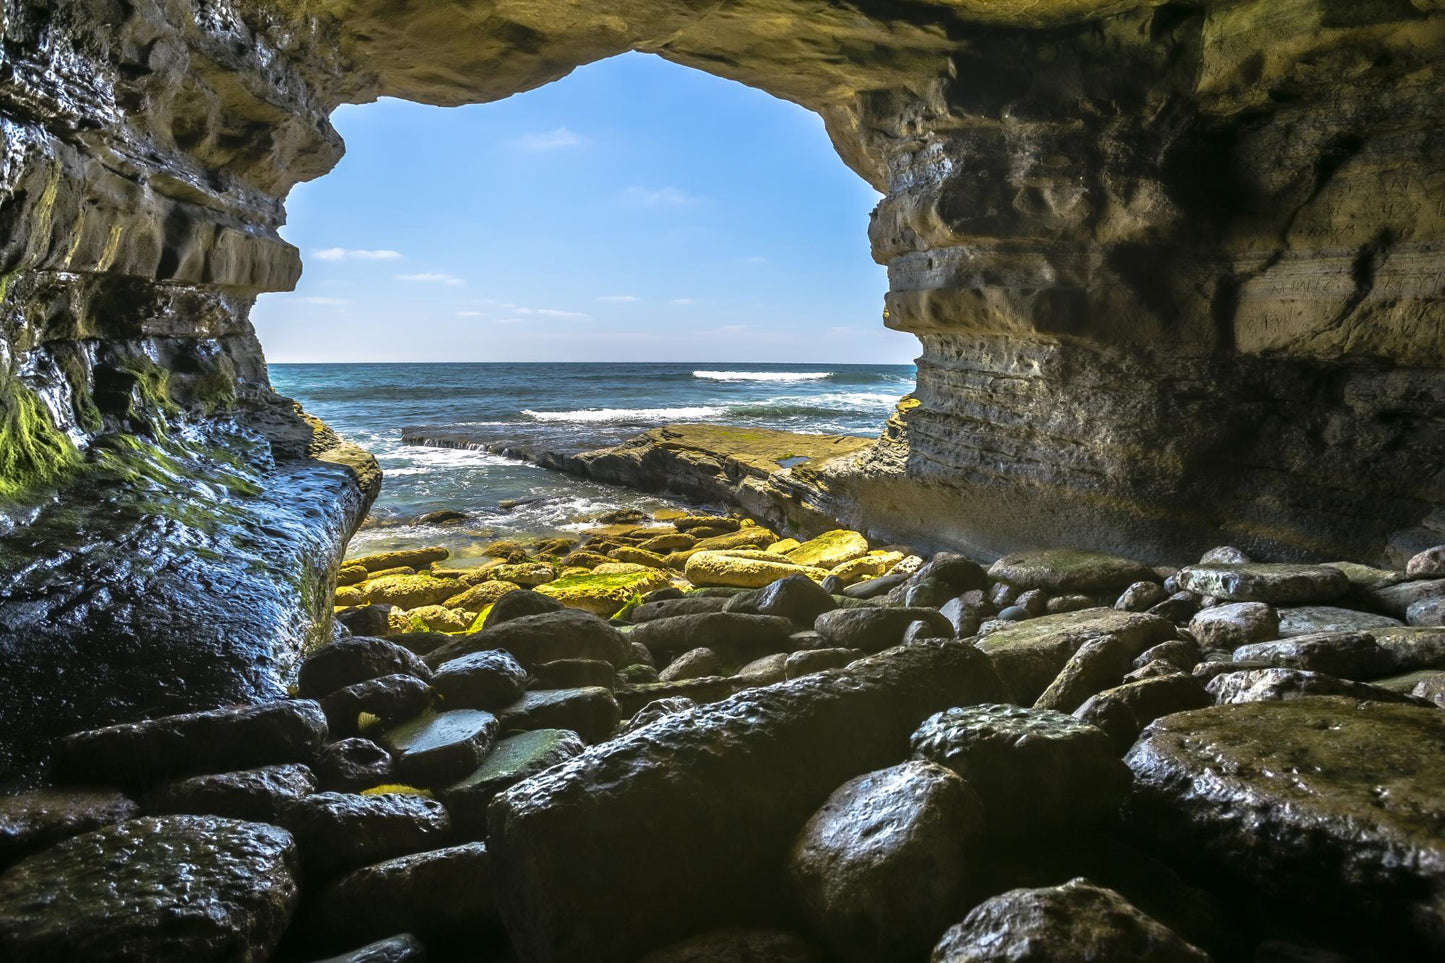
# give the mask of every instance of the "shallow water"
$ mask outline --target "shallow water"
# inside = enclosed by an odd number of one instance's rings
[[[915,386],[915,370],[912,365],[685,364],[459,363],[455,364],[275,364],[269,369],[273,385],[351,440],[375,453],[386,475],[367,527],[352,541],[352,554],[422,543],[447,545],[457,557],[474,556],[479,547],[494,538],[565,533],[586,526],[589,516],[626,506],[651,510],[676,503],[578,479],[485,452],[402,444],[403,429],[423,427],[434,434],[458,432],[498,439],[523,434],[532,446],[578,451],[615,444],[652,426],[686,421],[733,424],[797,431],[876,436],[896,401]],[[419,515],[443,509],[473,513],[463,523],[444,526],[415,524]],[[527,504],[507,509],[501,503],[525,499]]]

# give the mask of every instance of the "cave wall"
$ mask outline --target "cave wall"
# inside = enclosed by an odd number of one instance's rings
[[[68,502],[114,438],[231,440],[263,449],[252,469],[263,491],[292,469],[320,471],[313,509],[287,544],[334,544],[297,555],[321,584],[376,481],[363,458],[309,425],[271,391],[248,314],[257,293],[291,289],[302,270],[298,252],[278,236],[290,187],[330,170],[344,149],[326,117],[338,105],[394,96],[435,104],[483,103],[552,81],[581,64],[636,49],[762,88],[820,113],[843,161],[886,195],[871,219],[871,245],[891,278],[883,323],[920,337],[919,389],[878,445],[829,486],[849,497],[851,518],[881,534],[995,554],[1034,544],[1091,546],[1173,561],[1225,540],[1273,557],[1388,558],[1443,537],[1445,496],[1445,7],[1441,0],[904,0],[568,0],[401,0],[3,0],[0,26],[0,531],[13,542]],[[236,508],[263,529],[274,507],[260,497]],[[240,631],[295,639],[304,631],[247,624]],[[0,651],[20,659],[25,647],[0,634]],[[314,457],[329,448],[341,472]]]

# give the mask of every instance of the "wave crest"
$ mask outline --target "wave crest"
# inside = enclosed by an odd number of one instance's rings
[[[522,413],[540,422],[600,423],[604,422],[627,423],[646,423],[693,420],[712,418],[724,415],[726,408],[710,406],[686,406],[682,407],[645,408],[632,409],[612,408],[548,412],[524,409]]]
[[[696,370],[692,372],[692,377],[697,379],[724,382],[740,381],[777,382],[800,382],[822,380],[833,377],[835,372],[785,372]]]

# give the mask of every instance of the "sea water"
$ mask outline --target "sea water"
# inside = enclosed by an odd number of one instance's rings
[[[738,425],[806,432],[876,436],[899,398],[915,387],[915,368],[909,365],[721,364],[434,363],[430,364],[272,364],[269,373],[275,390],[294,398],[347,439],[375,453],[385,474],[383,488],[366,525],[352,542],[352,554],[423,544],[443,544],[463,559],[494,538],[564,534],[586,526],[601,513],[629,506],[649,510],[678,503],[580,479],[488,452],[404,444],[406,429],[487,440],[523,437],[531,447],[576,452],[614,444],[654,426],[684,422]],[[467,519],[444,525],[418,523],[419,517],[438,510],[465,511]]]

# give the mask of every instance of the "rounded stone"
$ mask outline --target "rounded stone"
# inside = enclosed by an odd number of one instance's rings
[[[378,741],[392,753],[397,776],[405,782],[422,786],[433,786],[450,782],[473,770],[482,760],[499,731],[498,719],[487,711],[459,709],[423,716],[388,731]]]
[[[77,836],[24,860],[0,875],[0,958],[15,963],[85,960],[261,961],[268,957],[289,922],[299,897],[295,846],[291,834],[275,826],[202,816],[163,816],[136,819]]]
[[[1280,563],[1250,563],[1233,565],[1195,565],[1181,570],[1177,576],[1179,587],[1200,595],[1211,596],[1226,600],[1267,602],[1275,605],[1329,602],[1344,596],[1350,589],[1349,579],[1343,572],[1327,566]]]
[[[525,689],[527,673],[509,653],[497,649],[473,652],[443,663],[435,670],[431,685],[442,697],[447,707],[492,710],[517,700]]]
[[[301,694],[309,698],[320,698],[354,684],[398,673],[404,673],[426,680],[432,675],[425,663],[411,651],[384,638],[355,636],[336,640],[318,650],[303,662],[298,673],[298,688]]]
[[[1405,572],[1406,576],[1411,579],[1433,579],[1445,577],[1445,545],[1438,545],[1420,552],[1410,558],[1406,565]]]
[[[1232,650],[1246,644],[1277,638],[1281,619],[1273,606],[1260,602],[1242,602],[1215,606],[1198,611],[1189,622],[1189,633],[1204,647]]]

